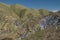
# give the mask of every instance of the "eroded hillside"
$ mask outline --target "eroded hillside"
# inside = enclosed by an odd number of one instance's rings
[[[57,29],[56,28],[52,26],[52,27],[50,27],[51,25],[50,26],[47,26],[48,28],[47,29],[44,29],[43,30],[41,29],[42,27],[40,24],[41,24],[41,21],[43,19],[45,20],[47,16],[47,19],[50,18],[50,20],[53,20],[49,22],[48,20],[49,23],[54,22],[54,20],[51,19],[52,18],[56,17],[54,15],[57,15],[60,16],[60,11],[53,13],[53,12],[43,9],[36,10],[36,9],[30,9],[23,6],[22,6],[18,4],[8,5],[3,3],[0,3],[0,40],[56,40],[57,38],[55,39],[55,37],[58,37],[56,36],[57,34],[56,33],[60,32],[59,30],[60,30],[59,28],[58,25],[56,26],[57,27]],[[48,39],[48,36],[49,38],[53,37],[53,39]],[[53,36],[49,37],[49,35],[53,35]],[[50,16],[50,13],[52,16]],[[45,26],[45,24],[42,25]],[[55,36],[54,34],[56,34]],[[53,14],[55,14],[53,15]],[[59,21],[60,22],[60,20]],[[51,18],[50,18],[51,17]],[[60,17],[59,17],[60,18]],[[44,23],[44,22],[43,22]],[[46,23],[47,24],[47,23]],[[51,32],[52,32],[52,33]],[[51,33],[51,34],[50,33]]]

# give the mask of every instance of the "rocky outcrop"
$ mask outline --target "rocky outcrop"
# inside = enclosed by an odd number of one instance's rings
[[[41,28],[44,29],[51,27],[60,25],[60,16],[57,15],[53,13],[54,14],[50,14],[41,19],[40,24]]]

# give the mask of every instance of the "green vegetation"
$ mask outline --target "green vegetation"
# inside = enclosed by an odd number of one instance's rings
[[[18,14],[20,18],[23,18],[25,14],[26,10],[27,9],[22,9],[24,10],[21,10],[19,14]]]

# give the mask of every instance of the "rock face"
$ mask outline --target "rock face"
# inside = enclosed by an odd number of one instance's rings
[[[41,19],[40,25],[42,29],[44,29],[54,26],[60,25],[60,16],[59,16],[55,14],[50,14]]]
[[[41,29],[44,29],[46,34],[45,35],[43,39],[44,40],[60,40],[60,34],[59,36],[60,30],[60,16],[57,15],[53,13],[54,14],[50,14],[42,18],[40,22]]]

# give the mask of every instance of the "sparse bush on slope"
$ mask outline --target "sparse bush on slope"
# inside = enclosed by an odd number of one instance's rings
[[[20,13],[18,14],[20,18],[23,18],[25,14],[26,10],[27,9],[20,10]]]

